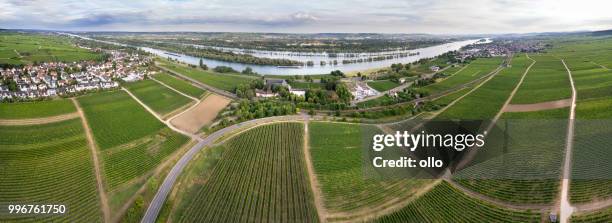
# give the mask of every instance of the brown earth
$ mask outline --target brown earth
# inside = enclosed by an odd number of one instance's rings
[[[504,109],[505,112],[526,112],[537,111],[553,109],[568,107],[571,105],[571,99],[563,99],[561,100],[549,101],[545,102],[530,104],[508,104]]]
[[[0,119],[0,125],[33,125],[44,124],[63,121],[78,118],[80,117],[78,112],[74,112],[74,113],[65,114],[56,116],[40,118],[24,119]]]
[[[224,109],[230,102],[231,100],[225,97],[215,94],[211,94],[201,101],[198,105],[174,118],[170,122],[171,124],[180,129],[190,133],[196,133],[204,126],[211,123],[216,117],[218,113]]]

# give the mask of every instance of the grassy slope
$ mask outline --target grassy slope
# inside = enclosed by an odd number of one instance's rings
[[[0,103],[0,119],[18,119],[37,118],[53,116],[70,113],[76,112],[76,109],[73,104],[71,100],[62,99],[60,100],[55,100],[34,102],[14,103]]]
[[[464,69],[445,79],[433,84],[420,88],[422,90],[430,93],[431,94],[438,93],[452,88],[458,85],[467,83],[478,78],[488,74],[500,65],[503,59],[499,57],[494,58],[481,58],[469,64],[467,68]]]

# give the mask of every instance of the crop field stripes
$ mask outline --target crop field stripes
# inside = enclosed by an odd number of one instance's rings
[[[76,118],[60,122],[37,125],[23,126],[0,126],[0,158],[0,203],[39,204],[61,204],[66,205],[67,214],[47,216],[44,220],[50,222],[99,222],[104,220],[99,194],[96,185],[96,179],[93,167],[90,151],[81,120]],[[38,216],[18,215],[7,216],[5,212],[0,215],[5,222],[28,222],[43,221]]]
[[[189,203],[185,211],[176,222],[190,222],[194,220],[212,222],[252,222],[256,221],[289,222],[303,221],[310,222],[317,222],[319,218],[312,197],[304,162],[304,144],[302,135],[304,131],[302,123],[279,123],[259,126],[227,141],[223,155],[202,187],[198,188],[195,196]],[[256,138],[258,145],[252,145]]]
[[[203,83],[202,82],[192,78],[180,73],[180,72],[174,70],[163,66],[164,65],[159,65],[158,62],[155,62],[156,67],[157,67],[167,72],[189,81],[196,84],[201,88],[224,96],[233,99],[237,99],[238,97],[234,94],[225,90],[221,89],[219,89],[210,85]]]
[[[323,201],[322,193],[319,188],[319,184],[313,167],[309,143],[309,131],[308,127],[309,123],[309,120],[305,120],[303,123],[304,127],[304,143],[303,150],[305,160],[306,170],[307,170],[310,184],[313,195],[314,203],[318,213],[319,221],[325,222],[327,218],[327,211],[324,206]]]
[[[78,102],[75,98],[71,98],[72,101],[77,110],[77,112],[81,120],[83,128],[84,129],[89,148],[90,148],[92,156],[92,160],[94,167],[94,171],[96,179],[98,192],[99,192],[101,207],[103,215],[105,222],[110,222],[110,210],[108,202],[108,198],[105,190],[101,172],[100,161],[98,157],[98,150],[92,133],[86,118]]]

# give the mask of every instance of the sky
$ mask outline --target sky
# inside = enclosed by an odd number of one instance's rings
[[[612,1],[608,0],[429,0],[412,1],[386,0],[308,0],[304,1],[276,0],[118,0],[93,1],[89,0],[0,0],[0,28],[11,29],[40,29],[74,31],[177,31],[226,32],[337,33],[418,33],[441,34],[486,34],[597,30],[612,29]]]

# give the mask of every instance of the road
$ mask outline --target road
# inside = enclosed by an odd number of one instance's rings
[[[145,223],[152,223],[156,221],[160,211],[179,176],[185,167],[201,149],[207,146],[213,145],[214,142],[226,134],[245,127],[280,121],[304,121],[308,120],[308,116],[302,115],[293,115],[291,116],[278,116],[252,120],[232,125],[217,131],[208,136],[199,142],[183,155],[172,168],[160,186],[157,192],[149,205],[143,218],[140,222]]]
[[[567,223],[572,214],[574,210],[569,201],[569,180],[571,172],[571,160],[573,145],[574,134],[575,112],[577,94],[571,72],[564,61],[565,60],[561,60],[566,69],[568,73],[571,86],[572,90],[572,95],[571,99],[572,101],[570,109],[570,116],[568,122],[568,127],[566,139],[566,145],[563,172],[562,184],[561,193],[560,214],[559,218],[561,223]]]

